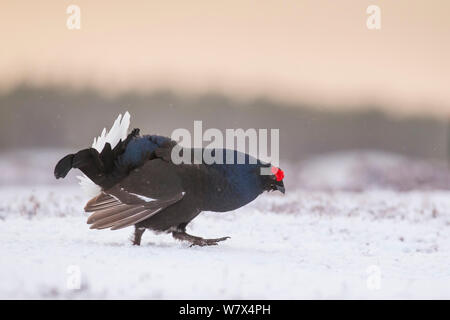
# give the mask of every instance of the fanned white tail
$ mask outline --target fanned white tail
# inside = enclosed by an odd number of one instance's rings
[[[92,146],[95,149],[99,152],[101,152],[108,141],[111,145],[111,148],[113,148],[118,144],[120,140],[125,140],[127,136],[128,130],[130,123],[130,115],[128,111],[122,116],[120,113],[108,133],[105,127],[100,136],[94,139]],[[76,177],[80,180],[80,185],[84,192],[89,196],[93,197],[99,194],[101,190],[100,187],[90,180],[87,176],[83,174],[84,175]]]

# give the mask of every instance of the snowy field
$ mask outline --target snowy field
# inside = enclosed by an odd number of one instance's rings
[[[0,298],[5,299],[79,299],[132,298],[165,299],[291,299],[372,298],[379,299],[450,298],[450,190],[431,188],[437,176],[437,187],[448,182],[447,172],[437,173],[431,169],[417,170],[422,189],[400,188],[385,177],[380,183],[363,189],[360,177],[357,182],[349,169],[355,159],[344,161],[347,157],[338,156],[327,162],[314,161],[301,169],[294,166],[286,168],[286,196],[276,193],[265,193],[248,206],[229,213],[202,213],[188,228],[191,234],[207,237],[232,236],[229,240],[212,247],[191,247],[165,234],[144,233],[142,246],[134,247],[129,241],[133,228],[116,231],[88,229],[87,216],[82,209],[87,199],[75,183],[50,184],[46,183],[31,184],[21,180],[19,185],[11,185],[11,179],[20,175],[4,158],[0,168],[9,172],[0,188]],[[381,167],[399,164],[392,158]],[[371,155],[377,164],[381,163],[379,156]],[[36,169],[42,177],[47,175],[46,171]],[[375,171],[371,165],[364,173]],[[299,183],[307,187],[295,188]]]

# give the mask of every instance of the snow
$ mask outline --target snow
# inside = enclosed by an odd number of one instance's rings
[[[127,298],[170,299],[293,299],[368,298],[383,299],[450,298],[450,191],[428,190],[403,192],[385,189],[371,189],[360,191],[337,190],[331,191],[287,188],[285,197],[279,193],[265,193],[249,205],[233,212],[221,213],[204,212],[188,226],[188,233],[206,237],[232,236],[229,240],[212,247],[190,247],[166,234],[157,234],[145,231],[141,247],[132,246],[129,239],[134,229],[128,228],[116,231],[89,229],[83,207],[88,199],[76,184],[0,186],[0,299],[7,299],[84,299]]]

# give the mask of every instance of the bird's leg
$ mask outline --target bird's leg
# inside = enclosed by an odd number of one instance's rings
[[[178,240],[187,241],[191,243],[191,247],[196,245],[201,246],[206,246],[217,245],[219,241],[220,242],[230,238],[230,237],[215,238],[211,239],[206,239],[188,234],[185,230],[185,226],[181,226],[181,228],[177,228],[177,230],[173,231],[172,232],[173,237]]]
[[[133,241],[133,245],[140,245],[142,236],[145,231],[145,228],[141,227],[139,227],[135,226],[135,229]]]

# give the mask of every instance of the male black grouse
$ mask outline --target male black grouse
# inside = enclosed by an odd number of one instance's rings
[[[207,239],[186,234],[186,225],[202,211],[224,212],[236,209],[249,203],[264,191],[278,190],[284,193],[283,172],[280,168],[271,167],[272,175],[260,175],[260,169],[271,165],[255,159],[245,153],[245,164],[220,164],[216,163],[212,164],[174,164],[171,158],[172,148],[178,144],[169,138],[155,135],[139,135],[139,129],[135,129],[127,135],[129,116],[127,112],[120,124],[120,116],[108,134],[104,131],[92,147],[64,157],[57,164],[54,171],[55,178],[64,178],[73,167],[79,169],[94,183],[100,187],[99,194],[86,204],[85,211],[94,213],[86,221],[95,229],[110,228],[114,230],[134,225],[135,229],[133,244],[140,245],[142,235],[146,228],[158,231],[171,232],[174,238],[187,241],[194,245],[214,245],[230,237]],[[239,152],[231,150],[236,161]],[[185,149],[181,152],[193,152],[193,150]],[[222,150],[224,157],[228,150]]]

